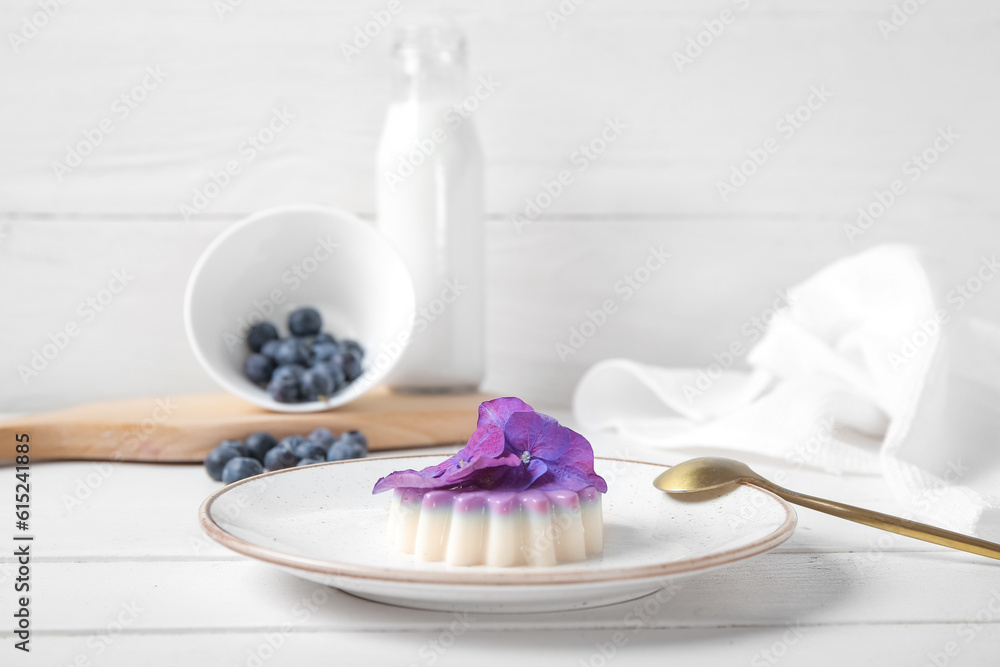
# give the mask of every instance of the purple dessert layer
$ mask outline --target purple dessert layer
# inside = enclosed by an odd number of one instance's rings
[[[578,492],[566,490],[528,490],[519,492],[480,490],[444,490],[396,489],[402,505],[420,505],[422,511],[432,511],[442,509],[450,509],[455,512],[464,513],[482,512],[485,507],[493,514],[509,514],[522,509],[541,514],[550,514],[553,506],[569,510],[577,510],[583,505],[595,502],[600,499],[600,492],[592,485]]]

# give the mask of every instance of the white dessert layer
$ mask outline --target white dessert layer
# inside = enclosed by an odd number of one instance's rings
[[[486,491],[464,491],[395,489],[392,496],[388,531],[390,543],[403,553],[413,554],[421,561],[443,561],[451,565],[530,566],[548,566],[585,559],[588,555],[599,554],[603,548],[603,525],[600,493],[592,486],[579,492],[530,490],[521,492]]]

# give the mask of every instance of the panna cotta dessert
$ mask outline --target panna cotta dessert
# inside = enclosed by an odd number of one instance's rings
[[[478,424],[467,445],[450,459],[418,471],[404,469],[377,480],[373,493],[392,490],[388,524],[388,542],[392,547],[419,560],[465,566],[549,566],[582,560],[603,550],[602,494],[608,489],[605,480],[594,472],[593,448],[583,436],[559,424],[555,419],[537,412],[518,398],[500,398],[481,404]]]
[[[394,489],[389,518],[389,542],[402,553],[413,554],[421,561],[443,561],[450,565],[485,565],[506,567],[522,565],[547,566],[583,560],[589,555],[602,553],[603,545],[603,526],[601,508],[601,493],[592,485],[578,492],[566,490],[528,490],[519,492],[488,490],[436,490]]]

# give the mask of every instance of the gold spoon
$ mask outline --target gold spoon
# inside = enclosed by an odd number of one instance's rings
[[[732,459],[715,457],[704,457],[689,460],[676,465],[663,472],[653,482],[655,487],[671,494],[680,494],[710,490],[734,483],[753,485],[771,492],[789,502],[855,522],[901,535],[1000,560],[1000,545],[974,537],[843,503],[798,493],[779,486],[762,477],[743,463]]]

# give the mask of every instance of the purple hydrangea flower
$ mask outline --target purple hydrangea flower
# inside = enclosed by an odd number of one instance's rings
[[[447,460],[419,471],[411,470],[398,471],[378,480],[372,492],[377,493],[394,488],[441,489],[473,488],[518,491],[528,489],[564,489],[577,491],[592,485],[602,492],[607,490],[606,481],[594,472],[592,446],[582,435],[558,424],[555,419],[535,411],[528,404],[517,398],[506,396],[480,404],[478,425],[465,447]]]

